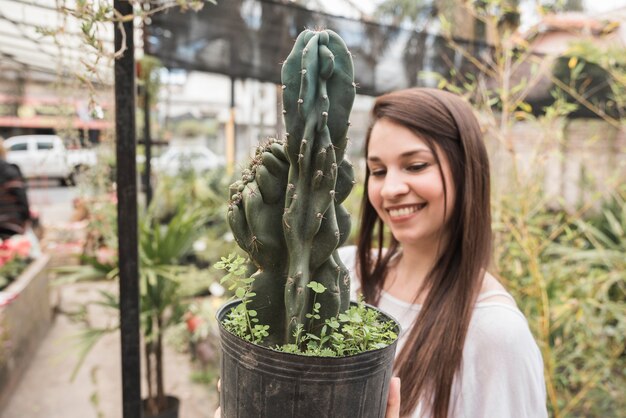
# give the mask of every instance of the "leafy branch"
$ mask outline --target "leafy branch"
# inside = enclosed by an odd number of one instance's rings
[[[214,267],[220,270],[224,270],[228,273],[219,281],[234,293],[235,298],[241,299],[241,303],[232,310],[224,321],[224,326],[230,331],[248,341],[259,344],[269,335],[269,325],[258,324],[257,311],[248,308],[251,298],[257,295],[250,289],[254,279],[247,276],[247,260],[239,255],[231,254],[229,256],[221,258],[219,262],[215,263]]]

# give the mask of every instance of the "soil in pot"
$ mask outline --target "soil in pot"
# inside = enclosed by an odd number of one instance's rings
[[[317,418],[322,417],[335,418],[381,418],[385,415],[389,381],[392,375],[392,368],[397,341],[384,348],[344,357],[319,357],[298,355],[280,352],[250,343],[230,333],[221,324],[222,319],[240,301],[234,301],[223,306],[218,313],[222,349],[221,372],[222,387],[220,397],[222,417],[254,418],[271,417]],[[381,312],[382,317],[393,319]]]

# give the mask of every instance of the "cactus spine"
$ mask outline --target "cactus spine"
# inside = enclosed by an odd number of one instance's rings
[[[305,30],[298,38],[282,69],[284,117],[287,134],[285,141],[272,141],[259,147],[250,167],[244,171],[242,179],[231,186],[232,195],[228,218],[237,242],[249,255],[258,269],[254,276],[253,291],[256,295],[250,306],[257,311],[260,323],[270,325],[269,345],[293,342],[293,334],[298,324],[304,325],[304,330],[314,332],[320,328],[324,320],[346,310],[349,304],[349,274],[335,252],[348,236],[350,229],[349,215],[341,205],[354,184],[353,169],[344,156],[348,138],[349,116],[355,96],[352,58],[342,39],[331,30],[315,31]],[[320,319],[312,323],[306,316],[312,309],[313,293],[306,285],[312,281],[320,282],[328,289],[315,300],[321,304]]]

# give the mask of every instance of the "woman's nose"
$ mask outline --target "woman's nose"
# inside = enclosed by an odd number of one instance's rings
[[[393,199],[406,194],[409,190],[407,183],[403,180],[402,176],[396,173],[388,172],[385,178],[381,192],[381,196],[385,199]]]

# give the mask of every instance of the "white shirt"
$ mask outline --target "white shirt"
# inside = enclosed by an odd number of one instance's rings
[[[479,295],[470,323],[464,347],[462,365],[453,382],[449,418],[540,418],[547,417],[545,386],[541,353],[530,331],[525,317],[517,307],[501,302],[481,302],[495,294],[513,299],[510,295],[503,291],[490,291]],[[421,308],[419,304],[412,304],[398,299],[383,290],[378,307],[398,320],[402,328],[396,353],[400,352],[409,331]],[[355,273],[356,259],[356,246],[340,248],[339,255],[351,274],[351,297],[355,299],[361,283]],[[419,404],[411,418],[425,418]]]

